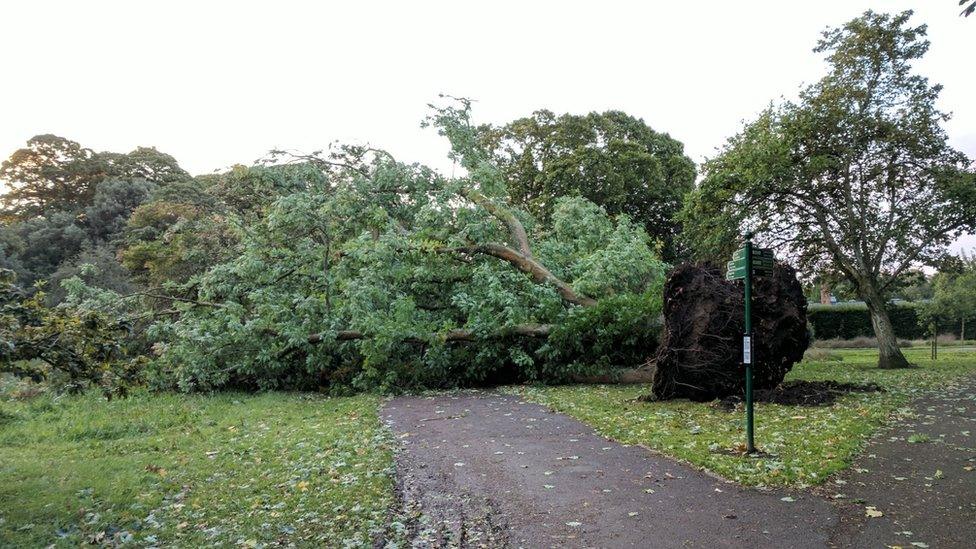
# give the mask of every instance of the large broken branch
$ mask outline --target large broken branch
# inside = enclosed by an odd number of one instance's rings
[[[491,243],[466,247],[446,249],[445,251],[452,251],[472,254],[477,253],[488,255],[501,259],[511,264],[519,270],[528,274],[538,283],[548,283],[553,285],[564,301],[585,307],[593,306],[597,304],[596,300],[586,296],[578,295],[571,286],[551,273],[545,266],[533,258],[502,244]]]
[[[505,260],[523,272],[530,274],[537,283],[548,283],[554,285],[562,298],[567,302],[586,307],[592,306],[598,303],[593,298],[577,295],[570,285],[555,276],[541,263],[533,258],[529,244],[527,233],[522,223],[512,211],[500,205],[476,190],[465,188],[460,191],[462,195],[483,208],[507,226],[512,238],[518,246],[517,250],[502,244],[491,243],[455,249],[457,251],[490,255]]]
[[[497,204],[493,201],[479,192],[471,189],[463,189],[461,192],[462,195],[483,208],[506,225],[521,254],[531,259],[532,255],[526,231],[523,225],[513,213],[507,209]]]

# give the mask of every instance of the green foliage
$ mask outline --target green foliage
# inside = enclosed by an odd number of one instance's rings
[[[143,180],[106,180],[97,184],[92,202],[86,207],[71,211],[56,211],[44,216],[35,217],[0,227],[0,244],[7,258],[0,265],[15,271],[24,284],[29,285],[38,280],[48,279],[61,268],[72,262],[77,263],[79,254],[103,248],[114,250],[116,243],[132,211],[140,204],[149,198],[157,185]]]
[[[3,208],[0,219],[25,220],[59,211],[75,211],[90,205],[96,193],[96,187],[100,182],[112,179],[139,179],[158,184],[164,184],[189,178],[172,157],[150,148],[139,148],[129,154],[99,153],[83,147],[76,142],[49,134],[36,136],[29,140],[26,147],[13,153],[11,157],[0,165],[0,179],[6,182],[11,189],[0,198]]]
[[[519,119],[497,128],[482,128],[480,138],[503,174],[513,203],[523,208],[544,223],[548,222],[561,196],[581,196],[604,208],[611,215],[626,214],[662,246],[665,259],[672,260],[679,254],[673,243],[680,226],[674,218],[680,208],[683,195],[692,189],[695,177],[695,164],[683,153],[683,145],[666,134],[654,131],[642,121],[619,111],[557,116],[548,110],[539,110],[529,117]]]
[[[0,270],[0,372],[6,372],[38,381],[47,379],[64,385],[67,390],[78,392],[90,384],[99,385],[107,395],[123,394],[138,376],[138,365],[126,361],[123,343],[127,327],[114,322],[95,311],[79,311],[66,307],[49,308],[44,306],[44,292],[37,292],[29,298],[14,283],[14,274],[8,270]]]
[[[48,194],[19,210],[20,219],[0,231],[4,264],[35,279],[50,278],[58,286],[48,298],[57,311],[103,319],[124,318],[131,322],[130,348],[155,355],[147,378],[156,386],[198,390],[234,387],[256,389],[399,390],[521,380],[563,380],[586,369],[638,365],[654,351],[659,328],[660,286],[666,269],[645,229],[651,221],[665,223],[694,171],[678,143],[617,112],[557,122],[579,127],[563,137],[579,160],[602,165],[590,175],[608,183],[600,192],[604,207],[572,192],[553,195],[538,219],[512,198],[510,177],[484,143],[484,129],[471,125],[469,101],[461,100],[435,110],[427,122],[451,141],[451,155],[467,172],[448,179],[426,167],[400,163],[383,151],[348,145],[301,157],[274,150],[262,164],[189,179],[170,157],[145,148],[126,155],[93,152],[60,138],[51,138],[58,151],[20,152],[8,163],[19,188],[79,194],[74,203]],[[624,198],[634,185],[649,188],[631,213]],[[597,157],[584,157],[596,141],[609,143]]]
[[[126,295],[137,291],[137,286],[132,282],[130,273],[116,260],[116,253],[112,246],[104,244],[89,249],[84,249],[72,259],[62,262],[57,270],[51,274],[47,282],[46,291],[46,301],[49,306],[54,306],[65,301],[69,291],[62,283],[78,276],[88,288],[107,290],[117,294]]]
[[[819,305],[814,303],[808,307],[807,318],[816,340],[839,339],[851,339],[874,336],[870,312],[864,304]],[[919,305],[915,303],[888,305],[888,313],[897,338],[916,339],[924,338],[927,328],[919,325]]]
[[[908,27],[909,12],[891,17],[870,12],[826,33],[815,51],[825,53],[831,68],[825,77],[802,91],[799,102],[770,107],[729,141],[722,153],[704,166],[705,179],[686,203],[683,218],[687,225],[686,238],[706,258],[724,257],[735,240],[737,227],[744,222],[769,239],[794,244],[805,267],[818,273],[830,267],[857,283],[869,274],[855,264],[853,251],[857,245],[883,252],[866,258],[879,277],[939,259],[955,235],[976,223],[976,199],[972,173],[965,170],[967,158],[949,146],[940,124],[948,117],[934,106],[941,87],[911,72],[911,63],[926,53],[925,27]],[[897,276],[883,282],[891,285]]]
[[[28,148],[16,151],[0,170],[0,179],[5,179],[10,189],[0,199],[5,208],[6,224],[0,225],[0,267],[14,270],[25,285],[48,278],[67,263],[76,260],[79,253],[109,245],[113,248],[133,209],[145,202],[162,186],[185,180],[188,176],[178,167],[173,159],[152,149],[141,148],[127,155],[111,153],[95,153],[74,143],[55,136],[41,136],[30,141]]]
[[[352,147],[335,148],[328,156],[299,157],[292,164],[236,170],[210,188],[227,226],[242,227],[235,253],[192,275],[193,299],[173,305],[180,314],[158,321],[148,333],[160,343],[156,377],[188,391],[224,387],[366,389],[399,390],[415,386],[440,387],[502,381],[566,379],[586,362],[617,366],[641,364],[656,347],[660,286],[665,270],[642,227],[625,216],[610,217],[604,209],[578,196],[557,200],[548,226],[511,205],[502,174],[478,145],[465,102],[436,112],[431,121],[452,140],[454,154],[469,171],[467,176],[448,180],[425,167],[398,163],[385,153]],[[138,209],[129,224],[130,234],[154,228],[159,213],[185,219],[186,214],[162,201]],[[130,245],[123,254],[128,264],[150,244],[164,240],[169,253],[179,241],[172,229],[180,223],[162,219],[163,232]]]
[[[919,319],[919,323],[927,327],[934,327],[940,332],[948,325],[952,326],[952,332],[966,336],[972,335],[972,328],[963,332],[966,323],[976,320],[976,259],[963,253],[957,270],[948,270],[937,274],[934,279],[934,299],[926,304]]]
[[[68,212],[55,212],[43,217],[38,217],[4,226],[0,226],[0,241],[4,248],[5,262],[0,266],[14,271],[26,286],[49,276],[66,260],[78,254],[90,241],[83,226],[78,221],[78,213]]]
[[[553,330],[541,352],[547,354],[547,364],[559,365],[559,370],[541,379],[565,379],[567,374],[587,374],[622,366],[635,367],[644,363],[652,357],[659,340],[662,327],[661,283],[660,279],[654,286],[640,294],[622,294],[603,299],[594,307],[576,309]]]
[[[131,272],[137,282],[153,287],[158,287],[170,282],[181,284],[234,254],[239,240],[238,228],[230,224],[227,218],[212,210],[212,204],[189,203],[164,198],[149,202],[135,209],[129,218],[123,234],[123,242],[119,255],[122,265]]]

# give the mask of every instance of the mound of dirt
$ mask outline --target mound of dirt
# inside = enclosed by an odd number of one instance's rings
[[[744,306],[743,281],[726,281],[722,270],[712,264],[684,264],[672,271],[664,287],[664,332],[655,362],[651,400],[687,398],[698,402],[744,394],[744,367],[742,363],[742,339],[744,328]],[[753,377],[755,390],[770,390],[779,385],[795,363],[800,361],[809,344],[806,322],[806,299],[793,267],[777,262],[771,276],[755,278],[753,284]]]
[[[882,387],[874,383],[865,383],[861,384],[830,381],[788,381],[774,388],[754,391],[754,401],[758,402],[802,406],[823,406],[832,404],[838,398],[849,393],[885,392]],[[733,410],[735,406],[744,401],[741,395],[736,395],[723,398],[719,402],[719,406],[727,410]]]

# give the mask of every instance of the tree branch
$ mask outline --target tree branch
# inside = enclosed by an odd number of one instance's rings
[[[552,324],[542,324],[526,323],[503,329],[488,335],[487,338],[496,338],[515,335],[516,336],[541,338],[548,337],[552,329]],[[446,342],[475,341],[479,338],[472,330],[462,329],[453,329],[446,332],[432,334],[426,338],[411,336],[402,338],[403,342],[428,343],[433,340],[440,339]],[[357,330],[341,330],[336,332],[334,337],[335,341],[351,341],[367,339],[371,336]],[[327,333],[309,334],[307,341],[311,344],[317,344],[323,342],[331,336]]]
[[[521,254],[530,259],[532,256],[526,231],[523,225],[511,211],[497,204],[479,192],[474,190],[465,188],[460,191],[462,195],[483,208],[506,225]]]
[[[564,301],[584,307],[589,307],[598,304],[595,299],[585,296],[578,295],[571,286],[551,273],[545,266],[530,256],[525,255],[505,245],[494,243],[488,243],[468,247],[443,249],[447,252],[476,253],[490,255],[508,262],[519,270],[528,274],[538,283],[548,283],[553,285]]]
[[[146,292],[137,292],[122,296],[119,299],[127,299],[133,297],[142,296],[156,299],[160,299],[194,304],[195,305],[219,308],[225,306],[224,304],[201,301],[192,299],[175,296],[171,296]]]

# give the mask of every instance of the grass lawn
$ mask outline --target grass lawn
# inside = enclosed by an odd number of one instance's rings
[[[857,393],[845,395],[830,406],[808,407],[761,404],[756,405],[756,438],[758,448],[772,455],[765,458],[745,458],[728,453],[744,442],[744,413],[723,411],[712,404],[677,401],[650,403],[633,400],[650,391],[647,386],[582,385],[553,387],[525,387],[515,389],[524,397],[570,415],[592,426],[607,437],[629,444],[642,445],[743,484],[804,487],[822,482],[831,474],[849,465],[867,438],[893,414],[908,413],[904,406],[915,394],[938,387],[954,376],[976,373],[976,352],[945,348],[936,362],[930,361],[928,349],[906,349],[907,357],[921,367],[913,370],[879,370],[875,367],[877,350],[833,350],[832,355],[843,357],[842,361],[803,362],[792,371],[787,379],[875,382],[887,389],[885,393]]]
[[[377,417],[376,397],[326,398],[315,394],[228,394],[189,396],[170,394],[142,394],[108,402],[94,394],[56,398],[46,395],[20,400],[0,399],[0,546],[76,546],[86,542],[107,543],[130,541],[138,545],[179,546],[230,545],[369,546],[374,530],[383,528],[393,498],[391,445]]]
[[[140,393],[126,399],[106,401],[98,395],[17,397],[0,389],[0,546],[70,546],[131,541],[140,546],[272,545],[369,546],[373,537],[385,527],[393,500],[392,442],[377,417],[378,397],[328,398],[310,393],[188,395]],[[883,393],[853,393],[826,407],[757,405],[757,442],[771,457],[748,459],[726,453],[743,441],[743,413],[725,411],[711,404],[682,401],[644,403],[633,400],[648,391],[647,386],[600,386],[522,387],[511,389],[592,425],[604,435],[628,444],[639,444],[745,484],[800,486],[818,484],[832,473],[848,465],[867,437],[893,414],[906,413],[905,405],[912,396],[937,387],[956,375],[976,374],[976,352],[945,349],[933,364],[926,349],[908,349],[909,357],[922,368],[904,371],[884,371],[873,368],[876,350],[833,350],[831,360],[801,363],[790,375],[791,379],[875,382],[888,389]]]

